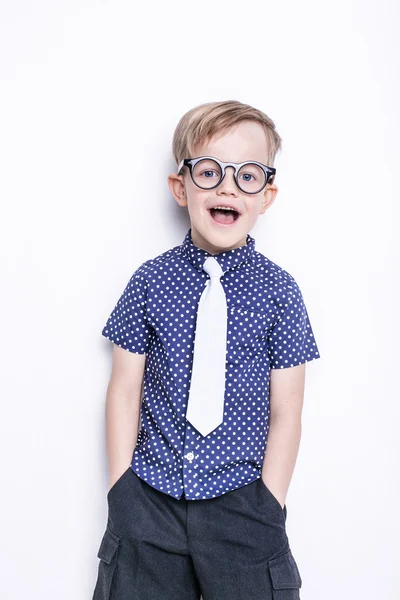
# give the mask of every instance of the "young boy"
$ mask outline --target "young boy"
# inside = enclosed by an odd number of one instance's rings
[[[286,535],[286,496],[298,452],[305,378],[305,363],[320,357],[300,288],[290,274],[255,249],[255,240],[248,232],[273,203],[278,191],[273,163],[282,142],[271,119],[261,111],[235,100],[199,105],[183,116],[174,133],[173,152],[179,169],[168,177],[169,188],[179,205],[188,209],[191,224],[182,243],[144,263],[135,270],[101,333],[114,343],[112,374],[107,392],[106,431],[110,478],[107,525],[98,553],[100,560],[94,600],[299,600],[302,581]]]

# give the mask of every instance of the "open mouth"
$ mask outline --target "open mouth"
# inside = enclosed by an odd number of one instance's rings
[[[231,225],[237,221],[240,215],[238,211],[230,209],[220,209],[210,208],[209,212],[213,220],[217,223],[221,225]]]

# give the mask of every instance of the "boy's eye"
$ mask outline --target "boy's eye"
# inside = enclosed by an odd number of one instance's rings
[[[205,170],[207,171],[204,171],[200,174],[203,175],[203,173],[206,177],[207,178],[212,178],[212,174],[214,173],[218,176],[220,175],[214,171],[210,170]]]
[[[193,171],[193,175],[194,179],[199,181],[200,185],[206,185],[205,181],[206,179],[210,180],[208,185],[214,185],[214,182],[210,181],[213,179],[219,180],[221,173],[219,166],[214,160],[208,159],[203,159],[196,164]]]
[[[249,173],[241,173],[240,176],[243,177],[245,182],[252,182],[251,177],[253,177],[253,180],[256,180],[256,178],[253,174]]]

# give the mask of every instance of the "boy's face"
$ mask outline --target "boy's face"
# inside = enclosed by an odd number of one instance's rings
[[[259,214],[263,214],[275,199],[278,189],[275,184],[267,184],[263,190],[256,194],[247,194],[238,188],[234,179],[234,171],[232,167],[227,167],[224,179],[218,186],[211,190],[200,189],[192,180],[187,166],[181,176],[173,173],[168,176],[168,182],[171,192],[180,206],[187,206],[190,218],[192,241],[198,247],[215,254],[245,245],[247,235],[254,225]],[[193,158],[203,156],[210,156],[215,157],[224,162],[233,162],[238,163],[254,160],[268,166],[268,148],[266,135],[261,124],[251,121],[244,121],[230,129],[218,138],[214,137],[207,144],[197,147]],[[231,225],[227,226],[218,224],[212,217],[209,209],[220,204],[227,204],[235,208],[240,214],[236,221]]]

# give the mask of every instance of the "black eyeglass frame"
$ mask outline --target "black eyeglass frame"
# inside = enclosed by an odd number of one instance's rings
[[[196,186],[201,189],[208,190],[214,189],[221,184],[225,176],[225,170],[229,165],[235,169],[234,175],[234,179],[237,186],[243,193],[250,194],[258,194],[265,188],[268,183],[273,183],[276,172],[276,168],[265,165],[256,161],[246,161],[242,163],[224,163],[215,157],[209,156],[202,156],[200,157],[183,159],[179,164],[177,173],[179,176],[183,167],[187,166],[189,169],[191,177]],[[193,174],[193,169],[198,162],[205,159],[209,159],[217,162],[221,169],[222,176],[216,185],[209,187],[200,186],[194,179]],[[261,189],[255,192],[250,192],[242,189],[238,182],[238,171],[246,164],[254,164],[262,168],[265,174],[265,182]]]

